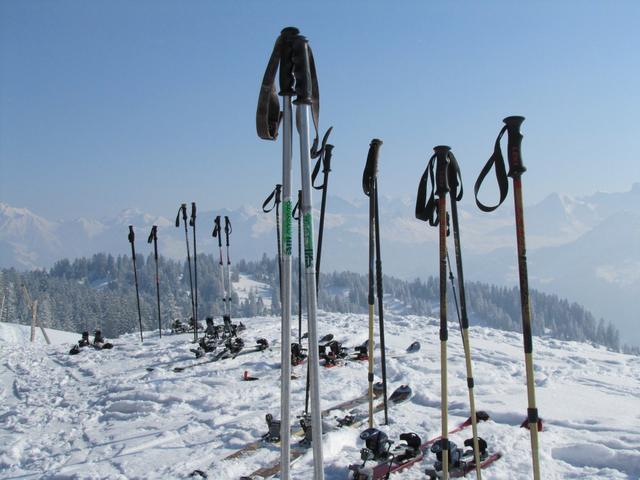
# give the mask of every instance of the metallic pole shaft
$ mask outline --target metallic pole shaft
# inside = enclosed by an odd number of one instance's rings
[[[291,299],[292,213],[291,185],[292,175],[292,109],[290,96],[283,96],[283,185],[282,189],[283,199],[282,204],[283,208],[282,221],[282,249],[281,290],[282,309],[281,318],[282,322],[281,339],[281,448],[280,454],[281,458],[281,480],[289,480],[290,476],[290,390],[291,368]]]
[[[446,241],[446,234],[447,230],[446,219],[446,195],[441,195],[438,200],[439,218],[439,243],[440,265],[439,273],[440,277],[440,344],[441,378],[441,422],[443,479],[448,480],[449,453],[448,446],[448,409],[447,386],[447,338],[448,334],[447,323],[447,296],[446,292],[447,288],[446,281],[447,277],[446,266],[446,254],[447,250]]]
[[[299,103],[296,109],[299,127],[301,172],[303,199],[301,213],[303,219],[306,287],[308,320],[310,375],[310,385],[312,432],[312,442],[314,462],[314,480],[324,480],[322,440],[322,427],[320,397],[319,366],[318,336],[317,329],[317,302],[316,281],[314,261],[314,230],[312,208],[312,190],[311,181],[309,127],[309,115],[312,105],[305,103]]]

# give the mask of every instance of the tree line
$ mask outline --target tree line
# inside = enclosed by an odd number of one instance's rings
[[[88,258],[59,260],[51,269],[20,272],[14,269],[0,269],[0,293],[4,299],[3,321],[30,324],[30,314],[22,289],[23,283],[34,299],[38,298],[38,316],[46,327],[78,332],[100,328],[109,337],[137,330],[137,313],[131,257],[100,253]],[[596,318],[580,305],[552,295],[532,290],[530,296],[532,311],[532,326],[534,335],[590,342],[620,351],[619,331],[609,322]],[[521,331],[519,291],[517,287],[500,287],[477,282],[467,282],[466,289],[470,324],[487,326],[510,331]],[[257,261],[241,260],[231,267],[232,282],[238,282],[241,275],[269,286],[268,298],[256,291],[250,291],[241,297],[232,289],[232,315],[239,318],[280,313],[277,260],[264,255]],[[439,284],[436,278],[404,280],[384,275],[383,282],[386,308],[395,313],[437,316],[439,307]],[[346,313],[366,313],[368,302],[368,279],[366,275],[350,272],[333,272],[320,275],[318,302],[320,308],[326,311]],[[188,263],[160,257],[160,280],[161,312],[165,329],[176,319],[187,320],[191,315]],[[218,261],[211,254],[200,254],[198,258],[198,308],[200,320],[210,315],[219,324],[223,309],[222,299],[223,291]],[[155,264],[152,256],[136,255],[143,327],[150,330],[157,328]],[[295,258],[292,276],[292,312],[298,312],[298,276]],[[451,319],[455,319],[455,306],[450,304]],[[637,349],[625,348],[637,354]]]

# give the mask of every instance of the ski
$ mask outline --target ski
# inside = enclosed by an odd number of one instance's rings
[[[246,445],[223,458],[222,460],[231,460],[240,458],[265,446],[272,445],[278,445],[279,441],[270,442],[263,437]],[[350,410],[360,405],[368,400],[368,393],[366,393],[357,397],[341,402],[322,411],[322,417],[328,417],[331,412],[338,410]],[[294,427],[291,432],[293,436],[300,436],[304,433],[301,427]],[[381,384],[375,384],[374,394],[381,394]]]
[[[464,477],[476,469],[475,461],[473,459],[467,462],[463,460],[460,465],[454,468],[449,468],[449,477],[456,478]],[[481,457],[480,468],[483,469],[487,468],[498,460],[503,456],[502,452],[498,452]],[[425,472],[429,478],[429,480],[435,480],[441,477],[442,473],[428,468]]]
[[[351,362],[363,362],[368,360],[368,341],[366,341],[362,344],[355,347],[356,353],[347,354],[343,357],[337,356],[333,357],[326,355],[322,356],[324,361],[321,365],[326,368],[331,368],[345,365]],[[387,355],[387,358],[394,359],[399,359],[407,357],[419,351],[421,347],[420,343],[418,341],[414,341],[404,352],[390,355]]]
[[[402,471],[422,461],[426,452],[431,446],[442,438],[441,436],[436,436],[418,445],[403,445],[401,444],[400,449],[408,450],[406,447],[413,447],[411,454],[395,452],[389,457],[371,466],[353,464],[348,467],[353,473],[350,478],[353,480],[377,480],[386,478],[389,474]],[[447,435],[452,435],[464,430],[472,425],[472,417],[468,418],[449,431]],[[476,421],[487,421],[490,417],[485,411],[476,411]]]
[[[308,452],[311,447],[310,423],[305,423],[305,418],[301,422],[305,431],[305,438],[297,444],[291,446],[291,451],[290,464],[292,464]],[[271,479],[280,472],[281,466],[281,462],[278,460],[272,464],[254,471],[250,475],[241,477],[241,480],[264,480]],[[397,406],[407,402],[412,396],[412,389],[407,385],[403,385],[395,390],[389,397],[387,407]],[[367,422],[369,418],[369,412],[353,416],[348,423],[339,421],[335,426],[324,429],[323,436],[344,426],[348,426],[357,427]],[[373,408],[373,413],[378,413],[385,410],[385,403],[381,402]],[[366,401],[369,397],[367,392]]]
[[[219,352],[215,353],[212,357],[204,361],[182,366],[173,367],[173,372],[181,372],[187,369],[215,362],[221,360],[229,358],[233,359],[239,356],[262,351],[268,348],[268,342],[264,339],[258,339],[256,345],[248,349],[241,348],[243,349],[236,350],[232,347],[228,347]]]

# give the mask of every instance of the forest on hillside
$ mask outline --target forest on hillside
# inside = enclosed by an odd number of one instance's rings
[[[2,321],[29,324],[31,316],[22,285],[26,287],[32,299],[38,299],[38,318],[48,327],[77,332],[101,328],[106,335],[112,337],[138,329],[138,319],[131,257],[97,253],[90,258],[58,261],[51,269],[20,272],[14,269],[0,269],[0,292],[3,298]],[[587,341],[617,350],[621,349],[619,331],[609,322],[596,318],[582,306],[557,297],[532,290],[530,294],[533,333],[565,340]],[[509,288],[471,282],[466,284],[470,324],[487,326],[512,331],[521,331],[519,291],[517,287]],[[237,318],[280,313],[277,260],[265,256],[259,261],[239,261],[231,267],[232,281],[237,282],[241,274],[271,286],[268,301],[253,291],[241,299],[232,291],[232,315]],[[438,315],[439,283],[434,277],[409,281],[383,275],[384,298],[387,312],[402,314]],[[321,273],[318,300],[320,309],[335,312],[367,313],[368,279],[366,275],[350,272]],[[164,329],[175,319],[187,319],[192,315],[188,264],[160,257],[159,266],[161,309]],[[198,278],[198,316],[200,320],[211,315],[218,324],[222,315],[222,286],[219,262],[211,255],[199,255],[197,264]],[[152,256],[136,255],[143,329],[157,329],[155,263]],[[298,288],[297,259],[293,259],[293,313],[298,312]],[[456,321],[454,303],[449,309],[451,321]],[[453,302],[452,291],[448,298]],[[628,351],[635,351],[623,346]]]

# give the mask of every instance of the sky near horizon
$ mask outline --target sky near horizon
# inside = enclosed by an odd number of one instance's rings
[[[259,86],[276,37],[284,26],[296,25],[309,40],[316,60],[321,97],[320,130],[335,126],[330,142],[335,145],[330,184],[331,193],[348,198],[361,198],[361,176],[371,138],[383,139],[378,183],[382,195],[413,197],[420,177],[434,145],[450,144],[460,163],[469,202],[474,181],[490,154],[503,117],[514,114],[525,115],[523,148],[525,201],[530,204],[554,192],[585,196],[596,191],[624,191],[640,180],[640,28],[640,3],[628,1],[452,2],[364,2],[155,1],[1,0],[0,5],[0,201],[52,218],[112,216],[128,206],[171,218],[180,203],[196,201],[201,209],[259,205],[281,177],[281,142],[262,142],[255,133],[255,111]],[[299,162],[294,158],[294,180],[299,183]]]

